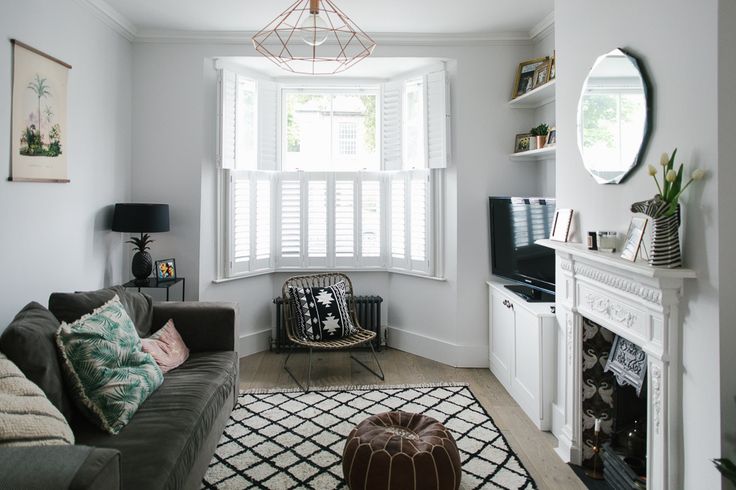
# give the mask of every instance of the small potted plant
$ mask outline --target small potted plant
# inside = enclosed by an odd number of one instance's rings
[[[544,147],[546,143],[547,136],[549,132],[549,128],[547,124],[543,123],[531,129],[531,135],[535,137],[536,141],[536,148],[540,149]]]

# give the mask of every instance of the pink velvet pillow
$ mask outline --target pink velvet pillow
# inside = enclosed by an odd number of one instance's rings
[[[149,337],[141,340],[143,351],[150,354],[161,369],[165,373],[174,369],[182,364],[189,356],[189,350],[175,327],[173,320],[169,319],[167,323],[159,330]]]

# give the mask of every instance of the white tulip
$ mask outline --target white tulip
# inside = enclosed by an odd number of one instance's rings
[[[666,177],[667,182],[672,183],[677,179],[677,172],[676,172],[672,169],[671,169],[667,172]]]
[[[702,169],[698,168],[692,172],[691,178],[695,181],[699,181],[703,179],[705,176],[705,171]]]
[[[662,154],[660,160],[660,165],[664,167],[666,167],[669,163],[670,159],[669,155],[665,152],[663,153]]]
[[[656,176],[657,173],[657,169],[653,165],[649,165],[648,168],[648,172],[650,176]]]

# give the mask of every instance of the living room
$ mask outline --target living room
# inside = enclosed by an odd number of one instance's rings
[[[0,28],[7,45],[0,52],[0,130],[9,176],[0,185],[3,269],[8,277],[0,303],[0,334],[29,302],[55,328],[45,351],[0,349],[45,393],[64,419],[79,402],[66,394],[73,359],[61,355],[64,325],[74,325],[116,295],[144,341],[171,318],[192,357],[159,379],[161,385],[128,416],[137,438],[132,452],[152,453],[166,444],[140,428],[147,410],[191,370],[230,366],[209,380],[221,383],[222,401],[191,454],[165,456],[188,467],[169,479],[154,475],[157,467],[126,467],[131,449],[112,449],[125,437],[126,425],[79,429],[70,420],[76,454],[24,452],[1,434],[16,422],[0,422],[0,486],[35,488],[191,488],[407,488],[408,483],[355,483],[348,473],[372,472],[356,463],[344,470],[350,430],[372,414],[397,410],[425,415],[448,428],[459,455],[431,488],[612,488],[602,448],[614,432],[621,436],[633,480],[655,488],[732,488],[736,429],[735,336],[728,320],[736,315],[736,267],[726,253],[736,234],[729,182],[736,183],[733,97],[736,8],[732,0],[603,3],[579,0],[372,2],[329,0],[254,4],[241,1],[11,0],[0,5]],[[289,277],[345,273],[347,304],[381,306],[357,316],[367,333],[355,353],[312,350],[308,341],[290,359],[292,304],[273,300],[291,293]],[[609,61],[624,62],[639,90],[628,88],[613,113],[638,100],[637,121],[618,115],[620,149],[631,156],[615,176],[599,173],[601,154],[585,150],[583,115],[601,89],[593,75]],[[375,404],[356,408],[328,430],[317,424],[312,434],[291,433],[288,443],[242,424],[248,410],[292,402],[297,412],[332,403],[343,393]],[[647,360],[648,371],[611,397],[621,406],[624,392],[643,403],[636,426],[612,422],[610,410],[586,404],[591,385],[596,403],[608,401],[609,355],[619,337]],[[508,233],[493,210],[509,204],[532,230],[537,211],[551,221],[525,238],[552,273],[508,267],[522,255],[499,256]],[[468,414],[420,402],[424,398],[479,413],[494,435],[483,445],[459,429]],[[647,207],[630,209],[659,192],[666,201],[677,254],[657,240],[665,223]],[[50,396],[37,371],[25,370],[22,359],[45,353],[63,380]],[[136,229],[133,203],[163,203],[157,226]],[[530,303],[504,286],[531,282],[531,290],[557,296]],[[506,329],[502,320],[528,315],[535,327],[525,332]],[[113,475],[99,480],[79,470],[95,459]],[[209,350],[234,351],[235,367],[224,357],[202,358]],[[589,366],[606,367],[605,377],[586,384]],[[592,362],[590,338],[607,340]],[[297,451],[305,438],[324,449]],[[74,296],[114,287],[102,295]],[[146,232],[152,242],[133,245]]]

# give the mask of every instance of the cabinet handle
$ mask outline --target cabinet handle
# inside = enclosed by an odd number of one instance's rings
[[[514,309],[514,305],[509,301],[508,300],[504,300],[502,304],[508,308],[513,310]]]

